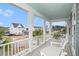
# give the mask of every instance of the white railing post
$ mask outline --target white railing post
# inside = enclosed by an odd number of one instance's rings
[[[49,22],[49,35],[50,37],[48,38],[52,39],[52,22]]]
[[[43,39],[45,43],[46,40],[46,20],[44,18],[43,23],[44,23],[43,26]]]
[[[5,44],[3,47],[3,56],[5,56]]]
[[[10,49],[9,45],[10,44],[7,45],[8,49],[7,47],[8,51],[8,57],[9,55],[9,47]]]
[[[18,53],[19,51],[19,42],[17,43],[18,47],[17,45],[18,49]]]
[[[13,55],[13,50],[14,46],[13,48],[13,42],[11,45],[11,55]]]
[[[14,44],[15,49],[14,47],[14,49],[15,55],[16,53],[16,41]]]
[[[66,31],[67,30],[66,36],[66,40],[70,39],[69,38],[69,21],[67,19],[67,25],[66,23],[67,27]]]
[[[21,42],[19,42],[19,53],[21,50]]]
[[[30,53],[32,50],[32,46],[33,34],[32,36],[33,32],[33,20],[34,16],[31,12],[27,13],[30,15],[28,15],[29,25],[29,49]]]

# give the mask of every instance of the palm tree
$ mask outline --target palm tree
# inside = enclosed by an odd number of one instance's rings
[[[39,36],[43,34],[42,30],[38,29],[35,29],[37,30],[33,31],[33,36]]]
[[[40,40],[39,36],[42,35],[43,35],[43,34],[42,30],[38,29],[37,28],[34,32],[33,30],[33,36],[35,37],[36,35],[37,39],[37,45],[39,45],[39,38]]]

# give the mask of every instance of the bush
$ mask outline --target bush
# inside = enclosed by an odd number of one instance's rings
[[[2,30],[0,30],[0,39],[3,39],[4,33],[4,31]]]
[[[53,38],[58,39],[59,39],[60,35],[61,37],[60,32],[55,32],[53,36]]]
[[[5,39],[4,37],[5,41],[4,40],[3,44],[8,43],[12,41],[11,38],[6,37]]]
[[[37,28],[34,32],[33,30],[33,36],[38,36],[43,35],[43,34],[42,30],[38,29]]]
[[[66,26],[63,30],[63,33],[66,34],[67,30],[66,31]]]
[[[10,43],[12,41],[11,38],[7,37],[3,38],[6,40],[2,43],[5,44]],[[8,50],[8,45],[5,45],[6,51]],[[11,44],[9,44],[9,50],[11,48]]]
[[[34,32],[33,30],[33,34],[34,38],[36,36],[44,35],[43,34],[42,30],[38,29],[37,28]],[[39,40],[39,36],[37,39],[37,45],[39,45],[40,44]]]

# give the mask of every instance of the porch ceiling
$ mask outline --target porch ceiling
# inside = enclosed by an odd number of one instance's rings
[[[45,16],[49,19],[51,20],[56,19],[65,18],[69,17],[69,16],[71,12],[72,7],[72,3],[28,3],[28,5],[40,13]]]

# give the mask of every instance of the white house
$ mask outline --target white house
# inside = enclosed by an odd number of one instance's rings
[[[22,35],[23,33],[24,30],[25,32],[25,29],[23,25],[19,23],[12,23],[9,29],[9,33],[11,34],[18,35]]]

